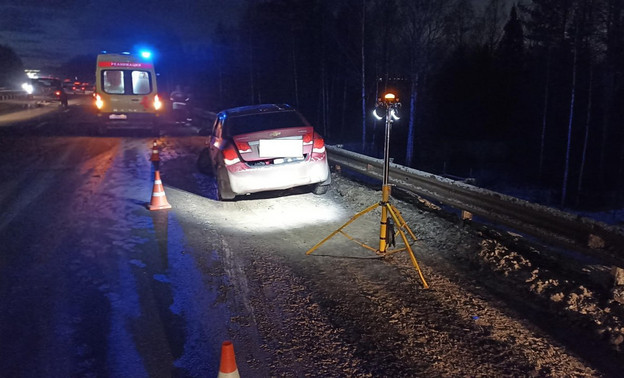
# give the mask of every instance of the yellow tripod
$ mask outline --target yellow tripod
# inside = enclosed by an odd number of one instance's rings
[[[324,243],[335,235],[339,233],[358,244],[383,256],[387,256],[397,252],[408,251],[413,265],[418,273],[425,289],[429,287],[420,268],[406,236],[406,231],[415,242],[417,239],[415,235],[406,223],[401,214],[389,201],[390,189],[390,185],[382,185],[382,201],[374,204],[356,214],[344,224],[306,252],[306,256],[312,253]],[[381,207],[381,215],[379,245],[379,249],[376,249],[361,242],[355,239],[342,230],[361,216],[377,208]],[[393,250],[388,250],[388,246],[394,246],[394,232],[392,223],[389,220],[388,213],[391,217],[397,227],[397,231],[400,235],[406,247]]]
[[[389,143],[391,126],[394,120],[399,120],[398,111],[400,104],[394,94],[388,92],[383,99],[379,98],[373,113],[376,118],[380,121],[385,115],[385,129],[384,162],[382,189],[382,201],[372,205],[355,215],[343,225],[305,253],[309,255],[325,242],[338,233],[342,234],[350,240],[383,256],[406,250],[409,252],[412,263],[417,271],[425,289],[429,288],[405,234],[406,231],[414,242],[418,239],[407,225],[400,213],[389,201],[390,194],[389,175]],[[377,208],[381,205],[381,222],[379,244],[379,249],[376,249],[356,240],[342,230],[361,216]],[[388,250],[388,245],[394,246],[394,225],[397,224],[398,232],[401,236],[405,244],[405,248],[393,250]],[[389,214],[394,222],[393,225],[388,216]]]

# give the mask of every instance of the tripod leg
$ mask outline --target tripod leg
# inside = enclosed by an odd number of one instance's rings
[[[405,244],[410,256],[413,265],[417,271],[425,289],[430,288],[426,281],[417,261],[405,234],[402,228],[406,228],[413,237],[415,241],[416,239],[408,226],[404,222],[401,222],[402,216],[400,220],[399,217],[391,205],[388,202],[386,205],[390,213],[396,224],[403,225],[403,227],[399,227],[398,230]]]
[[[306,256],[310,254],[319,247],[325,242],[338,233],[346,227],[351,223],[361,216],[371,211],[381,204],[377,203],[370,206],[364,210],[356,214],[349,220],[339,228],[333,232],[306,252]]]
[[[396,218],[400,220],[400,223],[397,222],[397,224],[401,229],[405,228],[409,234],[411,238],[415,241],[419,240],[418,239],[409,227],[398,209],[391,204],[389,204],[390,208],[395,212]]]

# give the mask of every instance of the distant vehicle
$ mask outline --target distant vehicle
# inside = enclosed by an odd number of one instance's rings
[[[63,80],[62,87],[63,89],[66,94],[73,94],[74,92],[74,84],[72,81],[66,80],[64,82]]]
[[[80,84],[79,88],[82,93],[87,94],[92,94],[94,91],[94,85],[90,83],[86,82],[84,82]]]
[[[213,174],[217,178],[219,199],[232,199],[236,196],[265,191],[287,189],[300,186],[313,185],[312,191],[316,194],[323,194],[327,192],[331,181],[324,140],[301,114],[289,105],[265,104],[228,109],[219,112],[212,128],[201,133],[209,136],[206,148],[200,152],[197,164],[200,171]]]
[[[73,93],[78,94],[92,94],[94,91],[94,85],[90,83],[86,82],[76,82],[72,84],[72,87]]]
[[[100,121],[100,132],[104,133],[111,128],[144,128],[148,127],[158,131],[158,122],[162,106],[161,100],[158,96],[156,74],[152,60],[141,56],[126,54],[99,54],[97,58],[95,88],[93,95],[98,117]]]
[[[65,92],[59,79],[51,77],[40,77],[31,79],[32,91],[31,98],[38,104],[42,104],[52,102],[59,102],[64,107],[68,107],[68,100],[67,93]]]
[[[193,119],[190,118],[191,114],[190,95],[187,90],[182,90],[178,84],[173,92],[171,92],[170,95],[171,110],[175,119],[176,123],[186,123],[191,121]]]

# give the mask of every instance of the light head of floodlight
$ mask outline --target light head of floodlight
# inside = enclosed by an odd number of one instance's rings
[[[399,100],[393,93],[389,92],[382,97],[378,98],[373,111],[373,115],[377,120],[381,120],[389,114],[389,121],[398,120],[399,118],[398,114],[398,110],[400,106]]]

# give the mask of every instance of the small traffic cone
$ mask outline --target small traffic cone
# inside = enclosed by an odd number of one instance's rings
[[[155,172],[155,178],[151,200],[148,206],[148,209],[151,210],[170,209],[172,206],[168,203],[160,177],[159,171],[157,169]]]
[[[157,141],[158,140],[154,140],[152,149],[152,153],[150,159],[150,161],[154,162],[158,162],[160,161],[159,152]]]
[[[235,359],[234,349],[233,345],[231,341],[225,341],[222,345],[221,358],[219,371],[218,378],[240,378]]]

